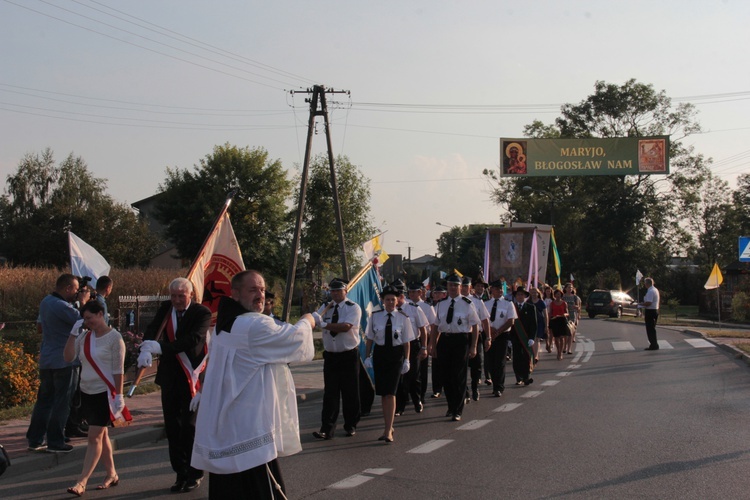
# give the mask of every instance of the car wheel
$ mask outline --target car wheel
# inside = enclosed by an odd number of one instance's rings
[[[622,310],[621,308],[617,308],[615,317],[617,318],[621,318],[622,316]]]
[[[593,313],[588,313],[588,317],[591,319],[593,319],[596,315]]]

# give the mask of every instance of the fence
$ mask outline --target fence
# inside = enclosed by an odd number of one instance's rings
[[[117,329],[122,332],[128,331],[135,332],[143,332],[148,324],[153,320],[160,305],[163,301],[171,299],[169,295],[152,295],[148,296],[119,296],[119,313],[116,319],[117,323]]]

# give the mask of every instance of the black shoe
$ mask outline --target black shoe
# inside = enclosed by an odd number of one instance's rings
[[[181,492],[182,492],[187,483],[186,479],[178,478],[174,484],[170,487],[170,491],[174,493]]]
[[[659,347],[655,347],[651,346],[645,349],[647,351],[654,351],[659,349]]]
[[[60,447],[54,447],[48,446],[46,450],[49,453],[68,453],[72,451],[74,447],[68,444],[64,444]]]
[[[423,404],[420,402],[419,402],[415,404],[415,412],[417,413],[421,413],[423,410]]]
[[[403,414],[403,410],[399,411],[396,411],[394,414],[394,416],[402,416]]]
[[[502,396],[502,392],[498,391],[493,391],[493,396],[496,397],[500,397]]]
[[[351,437],[355,435],[356,435],[356,430],[355,428],[347,429],[345,427],[346,437]]]
[[[441,393],[440,392],[436,392],[431,395],[431,398],[435,398],[433,399],[439,398],[441,397]]]
[[[181,491],[184,492],[189,492],[198,488],[202,482],[202,478],[198,478],[194,479],[189,479],[185,482],[183,487]]]
[[[453,416],[453,412],[450,410],[448,410],[445,415],[447,417],[451,417]]]
[[[452,417],[452,421],[460,421],[462,417],[461,416],[460,414],[454,414]]]
[[[534,381],[533,378],[529,378],[524,381],[526,386],[531,385],[533,382]]]
[[[472,393],[472,398],[474,401],[478,401],[479,397],[479,395],[478,390],[473,390]]]
[[[43,452],[47,450],[47,444],[43,443],[39,445],[30,445],[27,449],[28,451],[39,452]]]
[[[332,433],[318,432],[316,431],[311,434],[315,437],[315,438],[325,440],[329,440],[333,438],[333,434]]]
[[[489,385],[488,386],[492,385],[492,380],[490,379],[486,379],[485,381],[485,385]]]

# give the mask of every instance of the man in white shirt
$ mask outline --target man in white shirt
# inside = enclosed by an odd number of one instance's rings
[[[644,309],[644,316],[648,340],[650,345],[645,350],[653,351],[659,349],[657,338],[656,325],[659,316],[660,296],[658,289],[654,286],[654,282],[652,278],[648,277],[643,280],[647,290],[642,303],[638,305]]]
[[[232,280],[232,299],[222,296],[217,316],[216,335],[211,339],[208,364],[202,389],[190,403],[191,410],[198,410],[191,466],[209,472],[209,499],[237,498],[239,494],[246,498],[284,498],[284,484],[276,457],[291,455],[301,450],[295,388],[288,362],[312,360],[314,353],[312,330],[316,320],[309,314],[304,314],[296,324],[278,323],[263,313],[265,298],[265,282],[260,272],[248,270],[235,275]]]
[[[490,283],[491,298],[485,302],[485,306],[490,312],[490,336],[492,341],[491,346],[486,355],[486,362],[489,368],[493,389],[493,396],[500,397],[505,389],[506,351],[514,321],[517,317],[516,310],[512,303],[504,299],[503,292],[503,283],[500,279]]]
[[[358,304],[346,299],[347,282],[336,277],[328,284],[332,300],[323,306],[313,315],[323,329],[324,363],[324,391],[320,430],[312,434],[318,439],[333,439],[341,402],[343,407],[344,428],[347,438],[354,435],[361,415],[359,382],[360,358],[359,354],[361,309]]]

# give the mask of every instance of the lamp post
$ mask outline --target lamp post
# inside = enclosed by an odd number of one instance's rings
[[[408,244],[407,245],[408,256],[407,260],[410,264],[411,262],[411,247],[409,242],[404,240],[396,240],[396,242]]]
[[[536,189],[530,186],[526,185],[522,186],[522,190],[530,194],[533,193],[538,193],[545,196],[549,200],[550,221],[550,225],[554,227],[554,210],[553,212],[554,204],[554,198],[552,194],[547,191]]]

